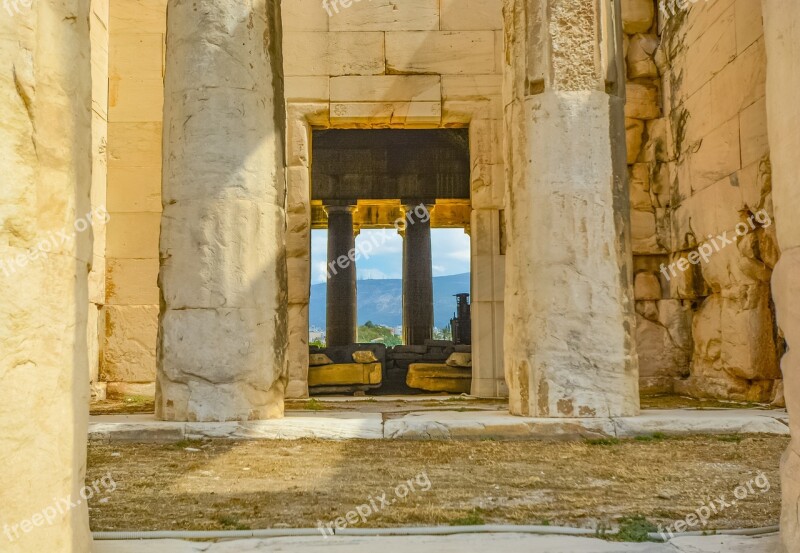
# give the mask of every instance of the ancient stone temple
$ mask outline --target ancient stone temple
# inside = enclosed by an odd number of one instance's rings
[[[800,357],[800,221],[798,104],[792,97],[800,81],[800,5],[788,0],[369,0],[64,0],[6,1],[0,23],[3,175],[0,239],[2,420],[6,425],[5,471],[0,483],[17,500],[11,509],[26,517],[46,498],[74,493],[83,483],[88,402],[111,393],[155,396],[157,417],[171,421],[219,421],[281,418],[286,398],[307,398],[315,376],[308,341],[312,229],[328,229],[328,345],[347,348],[358,342],[356,235],[366,228],[400,232],[403,240],[403,337],[407,355],[470,353],[471,361],[447,370],[448,383],[478,398],[506,398],[513,416],[574,418],[636,416],[641,394],[665,393],[788,406],[794,439],[784,459],[782,538],[787,551],[800,552]],[[463,351],[433,343],[432,231],[459,228],[471,236],[471,345]],[[88,551],[87,509],[82,505],[36,536],[41,551]],[[387,372],[388,353],[372,346],[362,361],[345,360],[368,392],[406,377],[407,365]],[[47,466],[31,460],[29,448],[47,452]]]

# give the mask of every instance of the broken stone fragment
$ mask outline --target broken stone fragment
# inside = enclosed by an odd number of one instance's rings
[[[360,351],[357,351],[352,354],[352,358],[354,362],[363,364],[374,363],[379,361],[373,352],[368,350],[364,350]]]
[[[329,365],[334,363],[326,354],[318,353],[310,354],[309,361],[309,366],[316,366]]]
[[[471,361],[471,353],[465,353],[455,352],[450,355],[445,363],[449,366],[456,367],[464,367],[468,368],[472,366]]]

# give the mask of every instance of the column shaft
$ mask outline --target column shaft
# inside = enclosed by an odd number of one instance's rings
[[[287,284],[285,250],[284,107],[281,87],[281,56],[276,2],[264,0],[169,0],[164,108],[162,217],[159,284],[161,295],[157,357],[156,415],[165,420],[214,421],[257,419],[282,416],[286,380],[287,318]]]
[[[88,271],[92,263],[92,229],[85,223],[94,214],[90,205],[92,114],[89,23],[89,1],[66,0],[57,2],[8,2],[0,20],[0,55],[4,61],[0,73],[0,95],[3,99],[3,122],[0,126],[0,155],[3,176],[0,239],[0,418],[3,430],[0,436],[0,505],[4,506],[0,547],[3,553],[57,552],[62,553],[84,553],[92,549],[87,506],[78,493],[85,486],[89,391],[89,361],[87,346]],[[42,524],[42,512],[58,507],[60,511]],[[70,498],[74,506],[61,512],[60,498]]]
[[[795,87],[800,86],[800,4],[781,0],[766,0],[762,3],[767,59],[766,103],[769,144],[772,173],[772,190],[777,238],[782,253],[772,275],[772,288],[778,324],[787,342],[787,351],[781,361],[786,406],[790,416],[791,441],[781,463],[781,486],[782,494],[781,539],[784,553],[800,553],[800,278],[800,217],[800,190],[797,185],[800,168],[797,153],[800,148],[800,136],[797,131],[797,122],[800,118],[800,109],[794,97]]]
[[[328,346],[342,346],[357,343],[357,278],[355,258],[355,237],[353,225],[353,206],[326,206],[328,217],[327,286],[326,309],[326,342]]]
[[[629,211],[624,152],[624,79],[620,64],[622,40],[618,0],[590,4],[582,0],[512,0],[505,14],[511,61],[506,116],[511,175],[506,193],[507,250],[505,308],[505,370],[509,386],[511,412],[518,415],[552,417],[599,417],[635,415],[638,411],[638,372],[634,348]]]
[[[430,212],[431,205],[426,205],[422,202],[405,205],[406,222],[403,245],[403,309],[402,313],[403,327],[403,337],[405,345],[424,345],[426,339],[432,339],[434,320],[431,243]]]

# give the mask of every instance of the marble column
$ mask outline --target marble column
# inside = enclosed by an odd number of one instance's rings
[[[433,205],[421,201],[404,204],[405,224],[403,246],[402,307],[403,337],[405,345],[424,345],[426,340],[432,339],[434,322],[430,216]]]
[[[355,237],[353,218],[354,205],[333,206],[329,205],[325,207],[328,217],[327,274],[326,321],[326,345],[331,346],[345,346],[357,343],[357,278],[355,254]]]
[[[212,421],[261,419],[282,416],[284,392],[287,379],[286,355],[288,339],[284,153],[285,113],[282,86],[279,5],[271,0],[168,0],[164,107],[162,204],[159,287],[161,295],[157,352],[156,414],[161,420]]]
[[[787,351],[781,361],[785,399],[790,418],[791,440],[781,462],[781,486],[783,501],[781,521],[782,553],[800,553],[800,278],[800,209],[800,189],[798,183],[800,168],[797,153],[800,149],[800,135],[797,130],[800,110],[794,97],[800,84],[800,4],[781,0],[763,0],[763,9],[767,65],[766,101],[768,134],[772,172],[772,197],[777,235],[781,256],[773,272],[772,288],[778,324],[787,342]]]
[[[0,440],[0,503],[2,510],[0,549],[3,553],[55,552],[84,553],[92,549],[87,504],[79,497],[85,483],[90,372],[87,348],[87,321],[89,301],[88,271],[91,267],[93,234],[89,221],[97,219],[90,203],[92,131],[91,120],[92,106],[90,64],[89,1],[65,0],[57,2],[8,2],[0,18],[0,89],[3,111],[0,127],[0,165],[2,169],[0,243]],[[41,516],[58,507],[46,522]],[[62,510],[65,497],[74,505]]]
[[[594,417],[627,416],[638,414],[638,367],[635,353],[629,206],[626,172],[624,120],[624,83],[620,0],[508,0],[504,9],[507,55],[505,98],[508,173],[506,196],[505,370],[510,394],[510,411],[517,415],[545,417]]]

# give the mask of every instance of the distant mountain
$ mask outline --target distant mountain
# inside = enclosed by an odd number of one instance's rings
[[[358,307],[358,324],[362,325],[369,321],[378,324],[393,327],[402,325],[402,281],[398,279],[370,279],[357,281]],[[433,278],[434,296],[434,309],[435,327],[440,328],[447,326],[456,309],[455,293],[470,293],[470,273],[460,274]],[[326,328],[326,283],[311,286],[309,317],[311,327]]]

